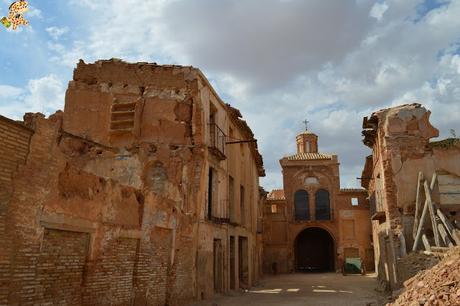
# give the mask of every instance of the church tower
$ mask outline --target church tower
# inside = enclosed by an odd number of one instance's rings
[[[274,190],[267,196],[267,207],[264,211],[264,235],[267,235],[264,245],[264,260],[266,273],[275,272],[285,273],[297,271],[340,271],[346,258],[361,258],[370,270],[373,266],[372,248],[370,239],[371,233],[371,228],[369,220],[369,206],[364,189],[340,189],[339,168],[339,163],[337,155],[320,152],[318,145],[318,136],[308,128],[308,121],[304,120],[305,129],[296,136],[296,152],[285,156],[279,161],[282,168],[283,188]]]
[[[310,131],[306,130],[296,136],[297,149],[297,153],[318,153],[318,136]]]

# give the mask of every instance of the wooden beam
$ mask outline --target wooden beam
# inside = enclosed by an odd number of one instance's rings
[[[433,211],[433,204],[431,201],[431,190],[433,189],[437,179],[437,174],[435,173],[437,172],[433,173],[432,179],[429,188],[426,181],[427,180],[425,180],[423,185],[425,189],[425,197],[426,197],[421,217],[419,222],[417,231],[413,246],[412,251],[416,251],[421,238],[423,228],[429,209],[430,206]],[[437,232],[437,227],[433,226],[436,230]],[[432,221],[433,223],[433,218]]]
[[[425,221],[428,211],[428,203],[426,198],[424,205],[422,213],[418,227],[412,250],[412,251],[416,251],[418,247],[419,241],[420,243],[422,229],[424,225]]]
[[[425,192],[426,202],[428,205],[429,211],[432,227],[433,233],[434,235],[435,245],[439,247],[440,245],[440,239],[438,230],[437,225],[436,217],[434,211],[433,205],[431,197],[431,188],[429,187],[427,182],[425,180],[424,184]],[[433,177],[433,178],[431,185],[434,185],[433,181],[435,178],[435,173]]]
[[[437,210],[437,214],[444,225],[447,231],[453,239],[456,244],[456,245],[460,246],[460,237],[455,229],[451,223],[442,212],[438,207]]]
[[[417,232],[419,221],[419,220],[418,216],[420,212],[421,200],[420,193],[422,185],[422,182],[424,178],[423,173],[420,171],[418,174],[417,188],[416,191],[415,211],[414,217],[413,236],[414,240],[415,239]]]
[[[424,245],[426,251],[431,252],[431,247],[427,238],[425,234],[422,234],[422,241]]]
[[[438,252],[443,253],[441,252],[446,252],[450,249],[447,247],[433,247],[435,246],[431,247],[432,251],[434,252]]]
[[[438,228],[441,238],[444,243],[444,245],[449,247],[453,247],[454,245],[449,237],[449,236],[447,232],[442,223],[439,223],[437,224]]]

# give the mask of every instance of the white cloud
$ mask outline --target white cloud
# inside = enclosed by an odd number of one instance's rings
[[[40,19],[42,19],[43,18],[41,10],[33,6],[29,5],[29,10],[25,13],[25,17],[36,17]]]
[[[53,40],[58,40],[62,35],[66,34],[69,30],[69,28],[67,27],[57,27],[54,26],[46,28],[46,30]]]
[[[47,115],[53,113],[58,109],[62,109],[64,102],[64,96],[65,90],[63,82],[54,75],[51,74],[38,79],[33,79],[28,82],[27,86],[23,89],[6,85],[0,85],[0,98],[2,101],[0,104],[0,113],[5,116],[16,119],[20,119],[25,112],[41,112]]]
[[[433,111],[432,120],[444,136],[451,127],[459,133],[460,101],[460,58],[457,51],[460,38],[460,1],[446,1],[443,6],[420,15],[417,8],[423,4],[423,0],[347,1],[260,0],[246,1],[181,0],[169,1],[106,0],[96,1],[71,1],[75,9],[85,9],[87,19],[81,21],[89,32],[69,46],[55,40],[48,44],[54,64],[71,69],[81,57],[87,62],[102,58],[118,57],[130,61],[147,61],[193,65],[200,68],[212,81],[219,93],[240,110],[259,140],[258,144],[263,154],[268,176],[262,182],[267,189],[281,186],[281,174],[278,160],[284,155],[294,153],[296,133],[302,130],[302,122],[307,116],[311,123],[311,127],[320,137],[320,150],[339,154],[343,186],[357,186],[365,155],[369,153],[361,141],[361,118],[378,109],[391,105],[420,101]],[[55,101],[50,106],[61,107],[63,99],[64,85],[55,77],[49,76],[28,85],[26,89],[17,93],[22,104],[40,108],[47,101]],[[58,30],[50,29],[49,34],[63,35]]]
[[[374,18],[375,18],[380,21],[387,10],[388,8],[388,6],[386,2],[382,2],[384,3],[376,3],[372,8],[369,15]]]
[[[0,85],[0,100],[5,100],[19,96],[23,91],[21,88],[16,87],[8,85]]]

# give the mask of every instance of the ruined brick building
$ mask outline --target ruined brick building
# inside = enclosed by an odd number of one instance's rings
[[[416,205],[417,199],[421,206],[425,200],[425,193],[418,187],[418,181],[425,180],[432,190],[432,201],[454,222],[460,220],[460,141],[455,138],[448,139],[441,141],[430,142],[431,138],[439,136],[439,132],[429,123],[430,111],[419,104],[414,103],[377,111],[370,116],[364,118],[363,125],[364,144],[372,149],[372,155],[367,157],[362,175],[362,186],[368,190],[371,206],[373,236],[377,270],[379,279],[392,289],[399,287],[405,279],[400,274],[399,259],[403,257],[413,248],[415,233],[414,218],[415,214],[420,215],[420,209],[417,213]],[[433,226],[428,233],[424,244],[431,243],[433,246]],[[423,225],[430,229],[430,221]],[[437,180],[432,180],[435,173]]]
[[[66,93],[65,110],[46,118],[41,114],[26,114],[22,123],[0,117],[0,304],[17,305],[53,304],[72,305],[181,305],[234,289],[250,287],[259,278],[262,253],[259,234],[261,211],[258,206],[262,201],[258,178],[264,175],[263,163],[252,133],[238,111],[221,101],[201,71],[193,67],[165,66],[143,63],[129,64],[116,59],[86,64],[82,61],[78,64]]]
[[[341,269],[345,258],[361,258],[368,270],[372,270],[374,266],[374,260],[371,242],[371,225],[369,219],[369,205],[364,189],[340,189],[339,170],[339,164],[337,155],[322,153],[318,152],[318,137],[310,131],[301,132],[296,138],[297,153],[280,159],[283,177],[283,189],[271,191],[268,195],[264,211],[264,273],[281,273],[297,271],[337,271]]]

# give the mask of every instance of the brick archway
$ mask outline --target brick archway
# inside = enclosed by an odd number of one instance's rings
[[[300,232],[297,236],[294,242],[295,266],[295,270],[298,272],[331,272],[335,270],[335,242],[333,236],[326,230],[320,227],[309,227]]]

